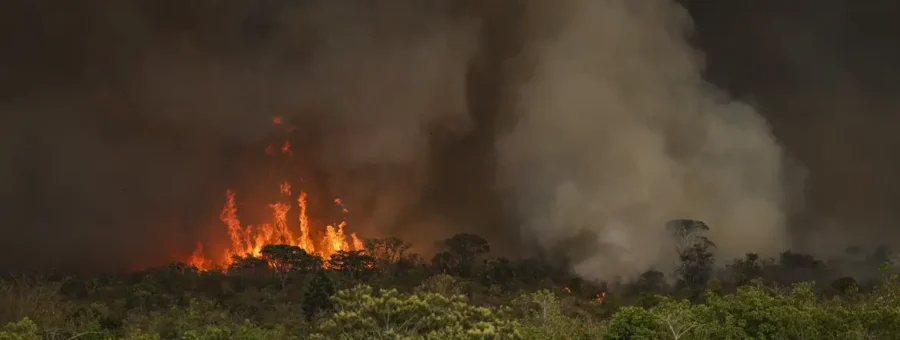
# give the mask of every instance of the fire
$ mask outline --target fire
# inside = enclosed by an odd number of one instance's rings
[[[366,248],[365,247],[362,241],[357,237],[356,233],[351,233],[352,247],[357,250],[363,250]]]
[[[596,295],[594,301],[598,303],[603,303],[604,300],[607,295],[607,293],[605,292],[603,292]]]
[[[189,262],[193,265],[198,268],[206,268],[207,262],[203,255],[203,244],[198,242],[196,248],[194,252],[191,256]]]
[[[225,191],[225,203],[220,213],[219,219],[225,226],[230,242],[226,249],[211,253],[207,252],[202,243],[198,243],[196,249],[186,262],[202,271],[217,268],[227,268],[233,261],[232,257],[251,255],[259,257],[264,246],[272,244],[285,244],[302,248],[308,253],[319,255],[325,259],[338,251],[364,250],[363,243],[354,232],[348,235],[345,229],[348,224],[346,218],[348,211],[339,197],[333,201],[341,210],[343,217],[338,223],[326,225],[317,233],[313,230],[308,215],[307,193],[301,190],[295,190],[287,180],[277,185],[282,199],[267,205],[271,210],[271,223],[252,225],[243,225],[239,218],[235,191],[230,189]],[[290,203],[295,203],[298,216],[295,227],[288,217],[293,207]],[[285,141],[281,149],[282,153],[288,154],[292,153],[290,142]],[[273,117],[273,124],[283,124],[282,117]],[[267,154],[274,154],[274,145],[270,144],[266,149]],[[316,234],[322,235],[318,242],[314,239]]]
[[[225,224],[231,243],[229,248],[222,251],[219,258],[209,258],[205,256],[203,244],[199,242],[196,249],[187,262],[201,270],[207,270],[218,267],[227,268],[232,262],[232,256],[244,256],[249,255],[260,256],[263,246],[271,244],[285,244],[299,247],[310,253],[319,255],[326,259],[336,252],[356,250],[360,251],[364,250],[363,243],[355,233],[346,234],[345,229],[348,224],[345,220],[333,225],[325,226],[323,236],[318,243],[313,240],[307,210],[307,193],[301,191],[298,195],[296,201],[299,213],[298,225],[299,235],[295,235],[288,218],[288,214],[292,207],[288,203],[280,202],[269,204],[272,214],[272,223],[256,225],[243,225],[239,219],[235,192],[231,190],[226,190],[226,202],[220,215],[220,220]],[[284,183],[280,185],[280,192],[287,197],[291,194],[291,188],[289,184]],[[342,211],[347,212],[346,208],[342,207]]]
[[[572,294],[572,292],[570,288],[568,287],[564,287],[563,291],[564,290],[567,294]]]

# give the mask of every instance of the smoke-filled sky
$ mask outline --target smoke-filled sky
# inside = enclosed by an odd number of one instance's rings
[[[824,255],[840,253],[846,245],[889,243],[900,215],[892,205],[899,198],[900,136],[893,132],[900,88],[900,48],[891,33],[898,31],[896,2],[833,0],[783,2],[774,0],[703,1],[629,0],[501,1],[402,0],[210,1],[113,1],[13,0],[0,3],[0,105],[4,143],[0,144],[0,208],[3,218],[0,267],[112,270],[164,263],[191,251],[196,242],[223,236],[216,217],[226,188],[238,188],[240,200],[265,202],[272,169],[294,169],[322,199],[340,194],[352,212],[351,225],[364,236],[403,236],[427,253],[432,242],[459,231],[482,233],[503,254],[563,251],[581,275],[598,278],[666,265],[666,219],[694,218],[706,221],[723,255],[735,256],[748,251],[772,253],[789,247]],[[298,126],[294,149],[301,167],[271,160],[261,151],[278,132],[270,117],[281,116]]]

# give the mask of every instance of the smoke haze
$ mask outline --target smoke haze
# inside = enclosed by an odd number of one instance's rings
[[[764,119],[746,104],[730,101],[701,78],[702,62],[687,41],[692,25],[688,12],[671,1],[571,0],[535,10],[545,14],[549,12],[559,21],[557,33],[543,36],[533,47],[536,71],[520,94],[515,125],[498,142],[502,176],[524,219],[523,224],[547,247],[569,238],[593,236],[595,243],[586,246],[597,250],[576,263],[576,270],[584,276],[595,278],[638,274],[671,258],[672,238],[662,226],[672,218],[691,218],[706,221],[713,229],[711,236],[726,257],[755,251],[770,255],[787,247],[785,200],[782,154]]]
[[[900,142],[889,126],[895,126],[897,76],[876,70],[897,70],[900,55],[889,35],[892,7],[824,0],[803,8],[776,1],[552,1],[324,1],[110,1],[14,0],[0,4],[0,39],[7,43],[0,55],[0,133],[6,138],[0,149],[0,212],[5,219],[0,240],[0,267],[117,270],[164,263],[189,253],[196,242],[225,236],[217,217],[225,188],[235,188],[241,201],[265,203],[284,175],[303,179],[315,205],[341,195],[352,213],[350,227],[364,236],[401,236],[428,253],[431,243],[460,231],[482,233],[501,255],[561,252],[588,278],[625,275],[668,263],[665,221],[678,217],[707,221],[723,258],[751,251],[770,253],[792,247],[825,254],[850,244],[875,244],[894,232],[898,157],[886,151]],[[273,115],[297,125],[293,164],[271,159],[262,150],[279,133]],[[803,180],[794,176],[798,162],[808,168],[810,205],[796,215]]]

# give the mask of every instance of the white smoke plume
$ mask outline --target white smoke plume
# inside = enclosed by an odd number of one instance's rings
[[[722,259],[753,251],[765,254],[786,249],[787,240],[782,151],[770,133],[768,123],[748,105],[730,100],[702,79],[703,61],[687,41],[693,25],[687,11],[675,2],[666,0],[569,0],[544,3],[533,2],[528,15],[534,31],[525,54],[534,61],[533,74],[516,95],[516,117],[508,131],[500,136],[496,146],[500,164],[497,177],[515,202],[526,232],[547,248],[569,239],[592,233],[596,238],[587,255],[576,260],[575,271],[584,276],[595,279],[634,275],[652,267],[662,267],[672,262],[671,241],[664,226],[669,219],[686,218],[701,220],[711,226],[710,237],[717,245]]]

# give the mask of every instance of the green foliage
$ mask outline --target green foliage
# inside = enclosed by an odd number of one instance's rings
[[[286,339],[294,339],[294,337],[290,337],[286,335],[283,327],[279,327],[274,329],[263,329],[253,325],[248,321],[246,321],[238,327],[231,327],[209,326],[201,330],[190,330],[181,335],[180,339],[191,340],[263,340]]]
[[[585,316],[575,317],[564,315],[561,300],[549,290],[544,289],[530,294],[525,294],[515,299],[512,303],[520,308],[524,315],[521,322],[520,331],[524,339],[557,339],[561,340],[576,339],[598,339],[602,331],[602,325]]]
[[[651,308],[631,306],[620,309],[607,324],[607,333],[603,336],[608,339],[744,339],[748,338],[769,339],[879,339],[892,338],[900,329],[900,282],[895,275],[889,274],[884,278],[876,291],[863,301],[835,299],[822,300],[818,297],[812,283],[800,283],[785,291],[769,289],[759,283],[742,286],[733,294],[722,296],[708,292],[704,304],[691,304],[688,300],[678,301],[661,296],[662,302]]]
[[[41,340],[40,333],[38,326],[27,317],[19,321],[10,323],[0,329],[0,340]]]
[[[248,319],[240,322],[226,310],[221,308],[211,301],[194,299],[185,307],[174,306],[165,311],[152,313],[146,315],[134,314],[126,321],[127,335],[129,339],[152,339],[156,338],[171,339],[195,339],[199,340],[240,339],[252,340],[259,339],[292,339],[293,337],[288,336],[283,326],[277,326],[270,329],[266,329],[253,324]]]
[[[401,294],[392,289],[377,291],[371,287],[361,285],[354,288],[337,292],[333,298],[336,310],[330,317],[321,320],[312,339],[372,339],[376,338],[397,339],[516,339],[520,338],[515,322],[506,315],[505,311],[471,305],[464,297],[459,295],[451,297],[432,293]]]
[[[463,285],[459,280],[452,276],[441,273],[428,278],[414,290],[417,292],[438,294],[449,297],[464,294],[464,289]]]
[[[265,246],[260,257],[239,257],[227,271],[202,271],[179,263],[127,275],[85,278],[8,277],[0,280],[0,326],[0,340],[75,339],[83,340],[254,339],[580,339],[894,339],[900,332],[900,279],[889,261],[884,262],[879,282],[842,276],[810,255],[785,252],[775,259],[762,259],[753,253],[713,272],[712,242],[703,236],[709,227],[699,221],[679,220],[669,224],[682,265],[675,274],[680,286],[669,286],[668,274],[650,269],[629,282],[596,282],[572,276],[562,267],[538,258],[515,260],[496,258],[481,261],[490,248],[485,239],[466,233],[448,238],[432,265],[424,264],[419,256],[408,252],[410,245],[394,238],[366,241],[367,252],[338,252],[323,266],[322,259],[290,245]],[[881,247],[873,255],[863,255],[861,250],[854,250],[854,270],[866,261],[896,257]],[[797,278],[828,283],[819,288],[812,283],[795,283]],[[592,298],[599,292],[610,293],[601,303]]]

